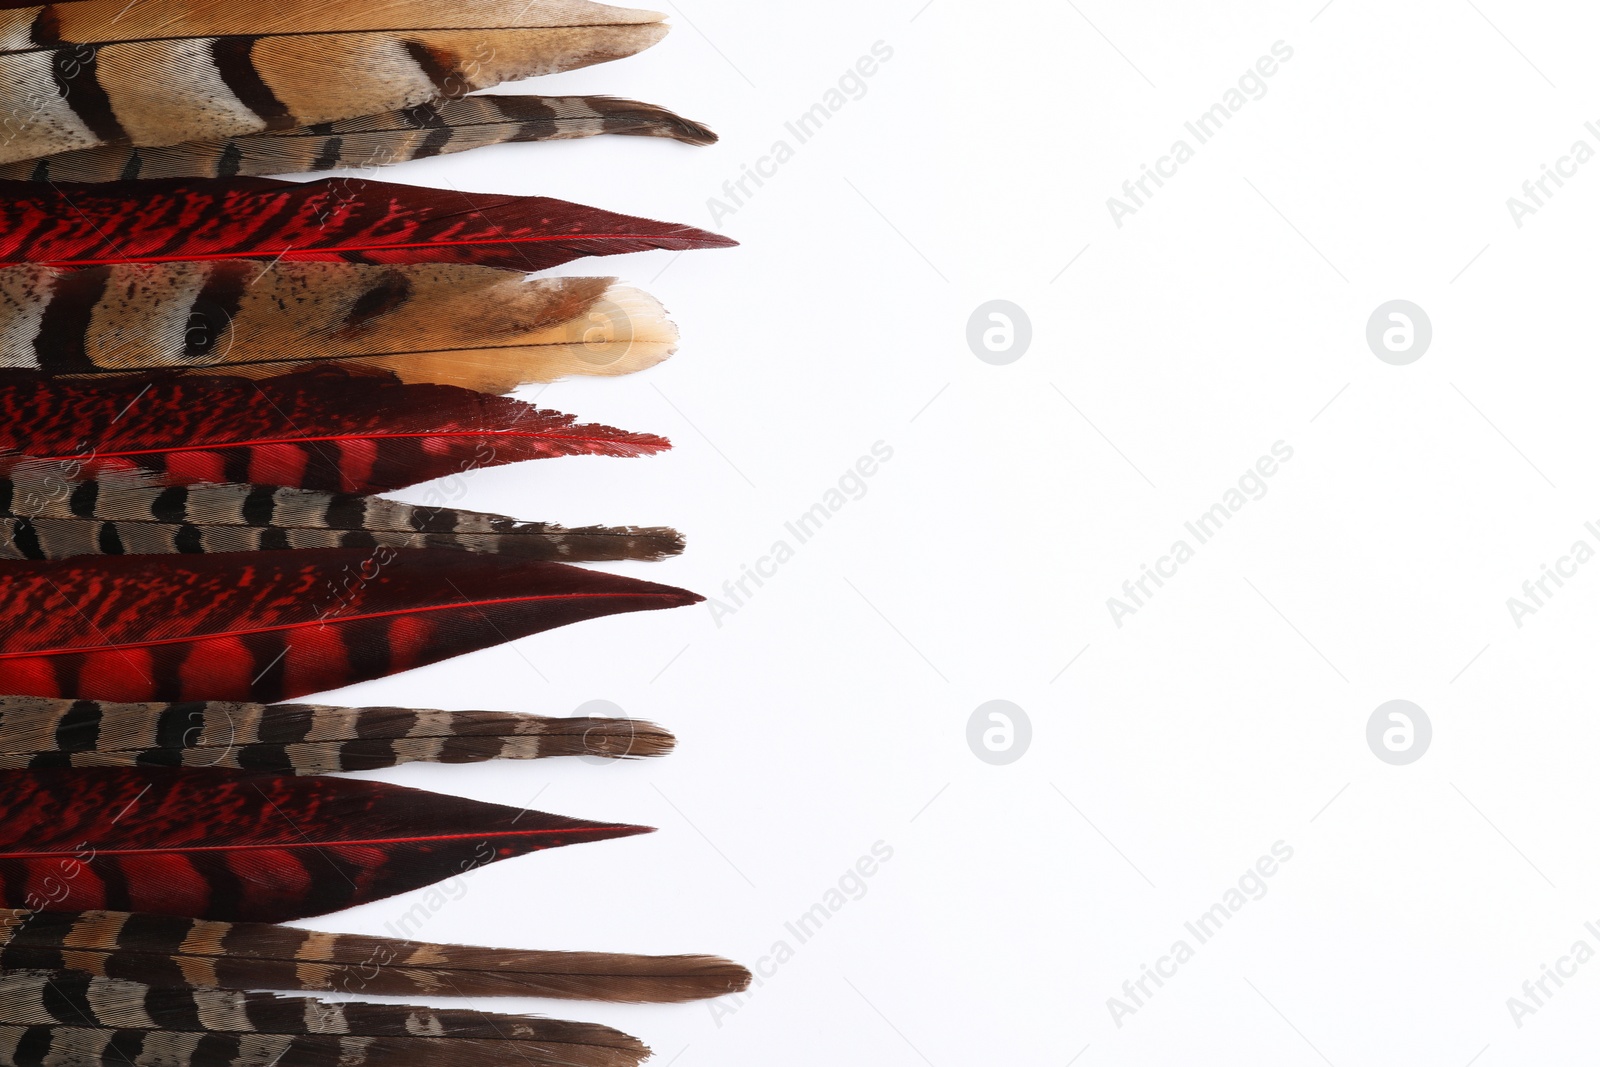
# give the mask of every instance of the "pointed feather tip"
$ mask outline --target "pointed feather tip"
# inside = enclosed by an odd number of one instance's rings
[[[561,837],[561,844],[590,843],[655,833],[659,828],[639,825],[592,822],[588,820],[560,818],[552,830]],[[544,832],[553,832],[547,828]],[[546,817],[553,819],[560,817]]]
[[[627,719],[574,718],[550,723],[549,731],[540,733],[541,753],[552,756],[587,756],[612,759],[659,758],[670,754],[676,749],[677,739],[671,732],[652,722]]]

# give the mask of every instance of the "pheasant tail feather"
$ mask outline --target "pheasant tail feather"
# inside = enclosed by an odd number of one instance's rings
[[[752,977],[743,966],[712,956],[641,956],[588,952],[560,952],[438,944],[354,934],[331,934],[260,923],[211,921],[115,912],[29,912],[0,912],[0,966],[7,968],[66,968],[156,985],[186,985],[385,996],[515,996],[645,1003],[681,1002],[727,995],[747,989]]]
[[[601,135],[624,135],[668,138],[696,146],[716,143],[717,135],[703,126],[654,105],[608,97],[473,96],[428,103],[378,115],[206,141],[191,141],[159,147],[104,146],[0,165],[0,180],[99,182],[150,178],[265,176],[387,165],[505,143],[571,139]]]

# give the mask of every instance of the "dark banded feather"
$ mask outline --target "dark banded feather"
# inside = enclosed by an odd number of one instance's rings
[[[88,700],[175,702],[199,700],[283,701],[397,673],[565,625],[611,615],[692,605],[703,598],[681,589],[563,565],[465,553],[383,548],[212,555],[82,557],[66,561],[14,562],[0,568],[0,693]]]
[[[0,1063],[12,1067],[364,1067],[480,1067],[524,1063],[532,1067],[633,1067],[650,1054],[647,1048],[629,1036],[599,1025],[568,1024],[550,1028],[552,1037],[499,1040],[420,1036],[343,1036],[331,1034],[282,1035],[198,1030],[122,1029],[69,1026],[0,1026]]]
[[[421,188],[350,177],[294,182],[255,177],[146,180],[110,183],[0,182],[0,265],[28,262],[77,267],[115,263],[254,258],[280,262],[461,263],[528,271],[543,270],[583,256],[732,246],[731,239],[693,227],[623,215],[553,199]]]
[[[74,26],[74,13],[92,10],[88,2],[40,9],[31,19],[18,11],[0,36],[0,109],[7,115],[8,136],[0,140],[0,163],[107,145],[148,147],[217,139],[390,112],[528,77],[569,70],[634,54],[658,42],[667,31],[657,14],[591,5],[552,25],[531,4],[493,0],[473,4],[359,3],[321,4],[322,16],[297,19],[289,12],[316,7],[303,0],[274,5],[133,3],[122,16],[102,18],[98,27]],[[72,43],[75,32],[95,43]]]
[[[520,272],[458,264],[277,263],[268,271],[252,260],[215,260],[203,262],[129,263],[70,269],[27,263],[0,268],[0,369],[84,378],[164,370],[270,377],[332,361],[393,373],[404,382],[443,384],[502,394],[531,382],[550,382],[567,375],[621,375],[651,367],[674,352],[678,334],[657,300],[608,278],[531,278]]]
[[[185,554],[344,548],[432,548],[505,555],[521,559],[570,563],[627,560],[656,561],[682,552],[683,536],[671,528],[599,527],[570,528],[457,509],[421,506],[375,497],[261,485],[215,484],[169,487],[155,473],[135,470],[84,474],[82,463],[41,461],[0,456],[0,559],[65,559],[83,555]]]
[[[633,1065],[649,1053],[636,1039],[608,1027],[532,1016],[357,1002],[339,1002],[201,987],[161,987],[67,970],[25,970],[0,973],[0,1027],[64,1027],[85,1030],[147,1031],[140,1050],[149,1052],[167,1043],[159,1035],[276,1035],[297,1038],[293,1044],[269,1041],[255,1045],[263,1049],[284,1048],[293,1056],[336,1050],[344,1067],[362,1064],[414,1064],[418,1067],[478,1067],[490,1063]],[[180,1055],[167,1062],[140,1056],[139,1063],[171,1062],[172,1067],[200,1067],[197,1057]],[[173,1049],[183,1048],[184,1041],[171,1041]]]
[[[0,378],[0,450],[29,453],[36,459],[79,464],[84,475],[138,468],[155,472],[165,484],[241,483],[290,486],[345,494],[383,492],[512,462],[572,455],[647,456],[671,447],[664,438],[592,424],[579,425],[573,416],[452,386],[398,383],[391,375],[326,367],[259,381],[235,377],[149,373],[95,381],[27,376]],[[164,506],[186,499],[175,492]]]
[[[550,848],[649,833],[648,827],[588,821],[371,781],[342,778],[277,776],[216,769],[76,768],[12,771],[0,776],[0,900],[6,907],[111,908],[229,921],[282,922],[336,911],[451,879],[486,864]]]
[[[747,989],[752,977],[744,967],[714,956],[642,956],[589,952],[566,952],[451,945],[354,934],[332,934],[258,923],[228,923],[106,911],[71,912],[0,911],[0,967],[70,969],[156,985],[188,985],[387,996],[514,996],[644,1003],[682,1002],[726,995]],[[427,921],[425,914],[402,914],[395,927],[408,935]]]
[[[147,178],[266,176],[385,165],[506,143],[572,139],[606,134],[660,137],[700,146],[716,143],[717,135],[705,127],[654,105],[604,96],[561,97],[476,95],[424,104],[384,114],[207,141],[193,141],[158,147],[102,146],[0,165],[0,180],[99,182]]]
[[[263,705],[234,702],[122,703],[10,696],[0,698],[0,768],[127,766],[178,766],[231,768],[262,772],[307,775],[368,770],[413,762],[470,763],[502,758],[524,760],[563,756],[584,756],[619,759],[662,756],[674,748],[674,736],[654,724],[634,720],[584,717],[556,718],[487,711],[442,711],[386,707],[350,708],[321,705]]]

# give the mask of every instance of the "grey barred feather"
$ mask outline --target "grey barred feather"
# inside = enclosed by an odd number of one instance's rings
[[[514,556],[536,561],[583,562],[662,559],[682,552],[683,536],[669,528],[599,527],[567,528],[490,514],[409,504],[376,497],[283,487],[224,484],[165,487],[156,475],[142,471],[103,471],[87,476],[74,461],[49,461],[0,457],[0,552],[0,559],[63,559],[81,555],[213,553],[352,547],[432,548]]]
[[[530,382],[549,382],[568,375],[617,376],[652,367],[674,352],[679,335],[658,300],[609,278],[531,278],[519,271],[460,264],[276,263],[269,270],[246,260],[115,264],[70,269],[27,263],[0,268],[0,369],[86,379],[164,370],[258,377],[281,375],[334,362],[357,370],[392,373],[402,381],[453,385],[487,393],[506,393]]]
[[[643,956],[588,952],[561,952],[435,944],[395,938],[325,933],[269,924],[220,922],[104,911],[61,913],[0,910],[0,968],[71,970],[158,986],[194,986],[392,996],[520,996],[636,1003],[673,1003],[723,996],[749,988],[751,972],[727,960],[711,956]],[[427,922],[430,910],[420,905],[398,919],[393,927],[407,934]]]
[[[586,756],[621,759],[665,756],[676,743],[670,732],[651,723],[626,719],[583,717],[557,718],[488,711],[443,711],[386,707],[354,708],[304,704],[264,705],[228,702],[126,703],[3,695],[0,699],[0,769],[124,766],[232,768],[295,775],[311,775],[375,769],[415,762],[457,764],[502,759],[528,760],[562,756]]]
[[[528,1038],[508,1040],[418,1036],[343,1036],[332,1034],[263,1034],[192,1030],[0,1025],[0,1064],[10,1067],[338,1067],[483,1067],[487,1064],[525,1064],[529,1067],[633,1067],[649,1055],[649,1049],[627,1035],[594,1024],[586,1028],[597,1043]]]
[[[358,1002],[329,1002],[312,998],[202,987],[152,985],[67,970],[23,970],[7,970],[0,977],[0,1024],[15,1026],[77,1026],[90,1028],[285,1035],[327,1035],[359,1038],[388,1037],[429,1039],[418,1048],[447,1054],[453,1041],[518,1042],[516,1050],[499,1043],[495,1050],[512,1056],[529,1050],[528,1044],[554,1046],[597,1046],[642,1055],[646,1050],[637,1041],[609,1027],[524,1015]]]
[[[716,133],[656,105],[603,96],[557,97],[477,95],[433,102],[379,115],[212,140],[145,148],[104,146],[0,165],[0,180],[99,182],[142,178],[266,176],[380,166],[506,143],[572,139],[608,134],[668,138],[699,147],[717,142]]]

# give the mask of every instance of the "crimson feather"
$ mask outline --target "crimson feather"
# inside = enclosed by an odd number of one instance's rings
[[[62,910],[106,908],[227,921],[278,922],[319,915],[419,888],[499,860],[560,846],[650,832],[646,827],[586,821],[376,782],[326,777],[290,777],[195,769],[96,768],[23,771],[0,776],[0,898],[8,907],[49,907]]]
[[[660,249],[679,250],[733,246],[734,240],[698,228],[623,215],[548,198],[427,189],[357,178],[340,178],[301,183],[254,177],[208,179],[162,179],[108,183],[0,182],[0,264],[35,262],[64,266],[243,258],[372,263],[462,262],[533,272],[583,257]]]
[[[685,590],[553,563],[521,563],[500,557],[416,549],[376,548],[181,556],[91,556],[59,561],[15,563],[0,569],[0,692],[29,696],[118,701],[238,700],[271,703],[381,677],[568,624],[615,614],[688,605],[703,599]]]
[[[136,375],[110,382],[56,380],[32,375],[0,381],[0,449],[25,453],[36,459],[77,462],[90,471],[149,469],[171,485],[232,482],[353,493],[387,492],[431,479],[524,460],[572,455],[641,456],[671,447],[667,439],[596,425],[578,425],[572,416],[454,386],[400,383],[387,373],[358,373],[334,366],[258,381],[233,377]]]

